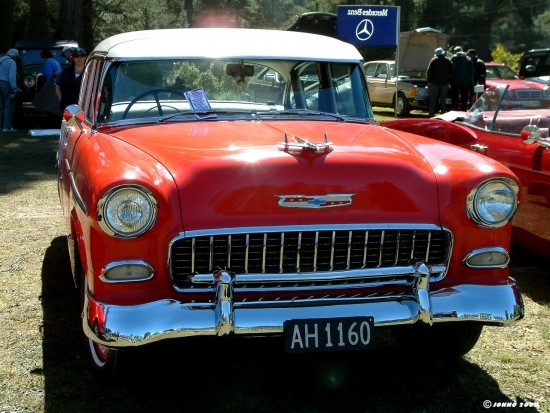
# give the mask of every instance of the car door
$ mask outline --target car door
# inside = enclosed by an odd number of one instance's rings
[[[388,98],[386,91],[388,81],[389,67],[386,63],[380,62],[370,62],[365,65],[365,72],[367,79],[367,84],[371,101],[375,105],[383,105],[387,106],[392,104],[392,96]]]

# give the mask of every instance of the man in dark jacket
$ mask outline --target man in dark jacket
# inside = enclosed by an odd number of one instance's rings
[[[485,89],[486,77],[486,68],[485,64],[482,60],[478,58],[477,53],[475,49],[468,49],[468,55],[472,62],[474,70],[473,71],[473,82],[472,87],[470,93],[472,99],[471,104],[476,100],[476,93],[474,90],[475,85],[482,85]]]
[[[463,52],[461,46],[454,47],[454,55],[450,58],[453,66],[453,73],[451,83],[451,91],[452,105],[454,110],[460,110],[467,111],[468,96],[473,80],[473,71],[474,71],[472,62],[468,56]]]
[[[427,78],[429,90],[429,116],[431,117],[435,116],[438,103],[442,113],[446,113],[446,102],[448,89],[452,74],[452,63],[445,55],[445,51],[441,48],[437,48],[435,51],[435,55],[429,63],[427,71]]]

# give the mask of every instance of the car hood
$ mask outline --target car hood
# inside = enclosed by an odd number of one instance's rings
[[[487,86],[500,85],[509,85],[509,90],[520,90],[525,89],[546,90],[549,88],[548,84],[532,80],[516,79],[493,79],[491,78],[486,80]]]
[[[182,222],[185,230],[228,227],[263,226],[271,222],[283,225],[358,223],[421,223],[438,224],[439,220],[436,182],[432,166],[412,145],[392,132],[374,125],[360,123],[309,121],[218,121],[190,122],[111,130],[111,135],[141,149],[166,167],[175,181],[181,205]],[[313,143],[324,142],[325,134],[331,143],[328,150],[301,149],[292,145],[298,142],[297,137]],[[427,145],[442,145],[433,141],[425,141]]]

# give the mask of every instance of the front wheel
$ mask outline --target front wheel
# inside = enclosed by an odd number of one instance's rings
[[[397,96],[395,104],[395,110],[397,117],[404,117],[409,115],[411,110],[410,105],[405,95],[401,93],[398,93]]]
[[[481,334],[483,328],[482,324],[471,322],[456,322],[454,323],[436,324],[432,326],[412,326],[396,327],[392,329],[393,335],[399,344],[405,348],[417,351],[440,356],[454,358],[463,356],[471,350],[477,342]]]
[[[114,385],[124,367],[121,367],[123,356],[123,351],[110,348],[95,342],[88,337],[84,337],[85,341],[85,350],[89,363],[94,374],[100,378],[108,381]],[[84,273],[80,265],[80,272],[81,274],[79,278],[80,284],[81,305],[82,317],[87,317],[86,310],[84,307],[85,299],[85,294],[87,294],[87,284]],[[98,334],[98,327],[94,324],[94,332]]]
[[[97,343],[86,337],[87,354],[88,354],[92,369],[94,373],[103,378],[114,379],[118,373],[121,356],[120,350],[115,350]]]

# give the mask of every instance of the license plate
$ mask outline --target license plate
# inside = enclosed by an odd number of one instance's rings
[[[363,350],[374,347],[374,322],[373,317],[353,317],[349,318],[302,319],[289,320],[285,321],[283,326],[285,338],[286,353],[322,352],[335,351]]]

